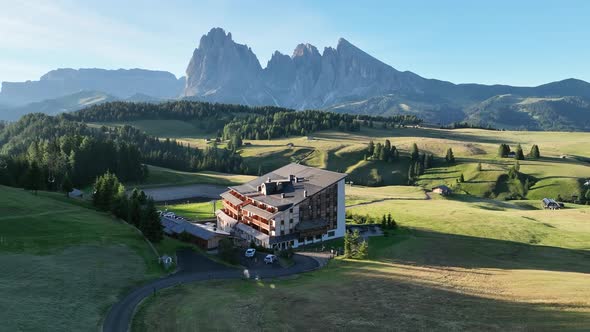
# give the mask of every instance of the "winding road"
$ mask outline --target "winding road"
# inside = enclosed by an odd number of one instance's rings
[[[315,258],[297,254],[293,257],[295,264],[287,268],[282,268],[278,264],[268,265],[262,263],[262,253],[258,257],[258,263],[252,263],[250,269],[240,269],[229,267],[213,261],[202,255],[189,250],[178,251],[178,272],[148,283],[133,290],[122,299],[111,307],[103,323],[103,332],[125,332],[129,330],[135,310],[142,300],[162,289],[191,282],[218,279],[260,279],[282,277],[297,274],[314,270],[320,267],[320,262]]]

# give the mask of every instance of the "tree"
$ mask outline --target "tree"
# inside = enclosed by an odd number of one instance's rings
[[[520,170],[520,164],[518,160],[516,160],[514,164],[514,170],[517,172],[521,171]]]
[[[385,213],[382,217],[381,224],[381,228],[384,229],[387,227],[387,222]]]
[[[498,156],[503,158],[507,157],[510,152],[510,148],[509,145],[505,144],[500,144],[498,151]]]
[[[156,209],[153,199],[149,198],[146,203],[146,206],[143,212],[140,225],[140,229],[143,233],[146,238],[152,242],[156,243],[160,242],[163,238],[163,227],[160,220],[160,217]]]
[[[451,147],[447,151],[445,158],[445,159],[447,162],[448,163],[453,163],[455,162],[455,158]]]
[[[133,193],[128,202],[128,214],[127,221],[131,224],[137,226],[135,227],[139,227],[141,222],[141,205],[137,194],[135,195],[134,196]],[[134,189],[134,192],[136,192],[136,189]]]
[[[586,192],[585,197],[588,204],[590,204],[590,190],[589,188]]]
[[[218,252],[221,259],[231,264],[239,263],[238,262],[238,261],[236,249],[231,239],[226,238],[222,238],[219,242]]]
[[[364,259],[368,258],[369,249],[368,244],[369,243],[365,240],[364,240],[360,242],[360,243],[357,247],[357,251],[355,257],[353,258],[360,259]]]
[[[466,182],[465,181],[463,173],[461,173],[459,178],[458,181],[460,183]]]
[[[69,197],[69,193],[73,190],[73,185],[69,176],[69,173],[66,173],[62,181],[61,187],[62,191],[66,194],[66,197]]]
[[[379,158],[379,160],[384,161],[388,160],[387,159],[387,153],[385,148],[381,148],[383,149],[380,149]]]
[[[476,167],[476,170],[479,172],[483,171],[482,170],[482,166],[481,162],[479,162]]]
[[[41,169],[39,167],[37,162],[33,161],[30,165],[28,171],[27,178],[26,189],[33,191],[36,195],[38,190],[40,189],[43,182],[42,179]]]
[[[523,150],[520,144],[518,144],[517,147],[515,157],[516,160],[523,160],[525,159],[524,155]]]
[[[349,231],[345,231],[344,242],[344,256],[345,258],[349,258],[352,257],[352,252],[353,248],[351,240],[351,234]]]
[[[418,147],[416,143],[413,143],[411,149],[410,156],[412,161],[414,161],[418,160],[419,155],[419,151]]]
[[[373,141],[373,140],[371,140],[368,145],[368,149],[367,153],[370,157],[371,156],[374,154],[375,147],[375,145]]]
[[[97,178],[95,182],[94,188],[94,192],[92,197],[93,205],[97,207],[99,210],[108,211],[112,211],[113,204],[116,198],[124,188],[120,183],[118,179],[114,174],[107,171],[105,174]]]
[[[535,145],[533,145],[529,154],[529,157],[532,159],[539,159],[540,157],[540,152],[538,147],[535,143]]]

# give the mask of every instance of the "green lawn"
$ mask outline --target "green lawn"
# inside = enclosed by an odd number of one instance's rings
[[[182,204],[164,205],[158,206],[158,209],[173,212],[177,215],[185,217],[196,221],[204,219],[208,219],[215,218],[214,212],[213,205],[210,201],[206,202],[192,203]],[[215,208],[217,209],[221,208],[221,201],[216,201],[216,205]]]
[[[74,331],[96,330],[109,307],[128,289],[147,280],[160,276],[163,272],[157,263],[157,257],[134,228],[105,214],[87,208],[87,202],[64,198],[64,194],[39,192],[37,196],[25,190],[0,186],[0,264],[4,267],[0,276],[0,307],[11,309],[0,311],[2,330],[11,331],[49,330]],[[184,245],[167,238],[156,246],[160,252],[174,254],[176,248]]]
[[[140,308],[133,324],[133,331],[153,331],[166,330],[187,331],[203,329],[223,330],[266,329],[287,330],[390,330],[413,331],[417,330],[488,331],[584,331],[590,323],[590,208],[580,206],[560,211],[537,210],[526,201],[509,203],[464,197],[458,200],[435,199],[431,200],[385,200],[351,208],[355,212],[377,216],[391,210],[396,220],[403,228],[386,237],[370,238],[370,261],[332,261],[325,269],[286,280],[244,281],[216,281],[190,284],[162,291],[157,297],[148,299]]]

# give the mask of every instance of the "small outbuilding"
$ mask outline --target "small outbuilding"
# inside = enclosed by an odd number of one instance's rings
[[[432,192],[438,194],[445,196],[452,194],[452,191],[448,186],[444,185],[439,185],[439,186],[432,188]]]
[[[559,203],[553,199],[547,198],[543,198],[542,203],[543,208],[545,209],[549,209],[553,210],[560,209],[564,207],[564,205],[563,203]]]
[[[199,224],[194,224],[184,220],[171,217],[161,216],[161,223],[164,229],[163,230],[166,235],[188,242],[194,243],[195,244],[204,250],[212,250],[217,248],[221,239],[229,236],[229,233],[219,230],[215,226]]]

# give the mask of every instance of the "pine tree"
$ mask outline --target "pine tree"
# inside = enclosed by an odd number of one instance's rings
[[[69,197],[69,193],[73,190],[73,185],[69,176],[69,173],[66,173],[62,181],[61,187],[62,191],[66,194],[66,197]]]
[[[370,157],[371,156],[374,154],[375,147],[375,145],[372,139],[369,143],[367,153]]]
[[[412,161],[414,161],[418,160],[419,155],[419,151],[418,147],[416,143],[413,143],[412,147],[411,148],[410,156]]]
[[[514,170],[517,172],[521,171],[520,170],[520,164],[518,160],[516,160],[514,164]]]
[[[27,179],[27,184],[26,189],[33,191],[36,196],[38,190],[41,189],[42,181],[42,174],[38,164],[35,160],[30,165],[28,170]]]
[[[506,144],[500,144],[498,151],[498,156],[503,158],[507,157],[510,152],[510,147]]]
[[[387,155],[386,150],[387,149],[383,148],[381,150],[380,148],[379,160],[382,161],[386,161],[387,159]]]
[[[344,257],[346,258],[350,258],[352,255],[352,251],[351,234],[349,231],[345,231],[344,242]]]
[[[387,227],[387,222],[385,213],[382,217],[381,224],[381,228],[384,229]]]
[[[529,154],[530,158],[535,159],[539,159],[540,157],[540,152],[538,147],[535,143],[535,145],[533,145]]]
[[[525,159],[524,155],[523,150],[520,144],[518,144],[517,147],[515,157],[516,160],[523,160]]]
[[[445,159],[447,162],[448,163],[453,163],[455,162],[455,158],[451,147],[447,151],[445,158]]]
[[[355,257],[357,259],[364,259],[368,258],[369,250],[368,243],[366,240],[362,240],[364,241],[361,241],[357,248],[357,251]]]
[[[476,170],[479,172],[483,171],[482,170],[482,165],[480,161],[477,165]]]
[[[157,212],[153,199],[149,198],[146,203],[146,206],[143,212],[140,225],[140,229],[143,233],[146,238],[152,242],[159,243],[163,238],[163,228],[160,221],[160,217]]]
[[[463,173],[461,173],[459,178],[458,181],[459,183],[463,183],[465,181]]]

